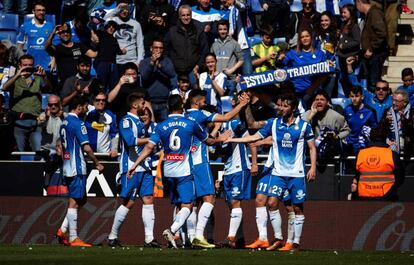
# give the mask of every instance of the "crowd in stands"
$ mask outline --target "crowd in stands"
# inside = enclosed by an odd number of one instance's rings
[[[53,154],[62,120],[72,99],[79,95],[89,99],[89,112],[85,120],[93,151],[116,157],[118,150],[118,123],[129,109],[126,103],[127,96],[133,92],[145,94],[148,115],[154,124],[163,121],[168,117],[167,100],[170,94],[180,94],[185,101],[191,89],[205,90],[208,110],[220,113],[229,112],[228,102],[240,89],[240,75],[244,76],[288,67],[295,67],[328,61],[335,66],[335,72],[314,76],[303,76],[284,82],[249,89],[250,103],[241,113],[241,119],[254,132],[255,124],[277,115],[277,99],[284,92],[294,93],[301,101],[298,115],[311,124],[317,138],[318,158],[327,158],[339,154],[354,155],[368,143],[370,131],[380,123],[388,124],[388,143],[393,150],[408,156],[413,155],[414,117],[414,71],[408,67],[402,71],[402,85],[392,92],[387,81],[381,79],[384,61],[397,50],[396,33],[400,8],[399,1],[359,0],[354,1],[276,0],[170,0],[133,1],[123,0],[34,1],[22,0],[16,1],[4,0],[2,13],[18,13],[20,23],[16,40],[3,39],[0,44],[0,112],[1,158],[9,158],[12,151],[37,151],[47,150]],[[334,105],[331,98],[343,98],[344,106]],[[408,6],[403,3],[401,12],[412,13]]]

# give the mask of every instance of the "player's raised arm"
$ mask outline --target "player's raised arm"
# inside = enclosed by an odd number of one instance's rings
[[[145,159],[151,154],[155,146],[155,144],[151,142],[148,142],[145,146],[140,155],[132,166],[132,167],[128,169],[128,173],[127,174],[128,178],[131,178],[137,166]]]
[[[246,92],[239,97],[239,104],[234,107],[231,111],[223,115],[219,114],[214,116],[214,122],[224,122],[228,121],[237,115],[241,110],[244,107],[249,103],[250,99]]]

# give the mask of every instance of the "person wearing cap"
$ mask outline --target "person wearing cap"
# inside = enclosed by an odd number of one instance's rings
[[[90,49],[87,46],[80,42],[73,42],[71,38],[71,30],[69,25],[66,22],[65,24],[56,26],[51,34],[45,44],[45,48],[49,55],[54,56],[56,61],[57,68],[59,80],[59,90],[62,87],[66,79],[69,77],[77,74],[77,68],[78,60],[84,55],[90,58],[94,58],[97,56],[97,52]],[[54,45],[52,43],[53,39],[56,34],[60,37],[61,43]]]
[[[126,53],[121,55],[117,55],[116,62],[118,67],[118,71],[121,72],[123,65],[129,62],[133,62],[138,66],[141,61],[144,57],[144,50],[142,28],[139,22],[138,22],[130,16],[129,6],[127,1],[120,1],[117,7],[117,15],[114,17],[109,19],[108,21],[115,21],[119,26],[114,34],[114,36],[118,41],[120,47],[125,49],[128,51]]]
[[[118,79],[118,73],[116,65],[116,56],[119,55],[125,54],[127,50],[125,48],[121,49],[116,38],[113,36],[114,32],[118,29],[118,24],[114,21],[109,21],[105,22],[103,30],[96,31],[95,43],[98,54],[94,62],[94,66],[96,71],[98,80],[100,84],[107,93],[115,86]]]

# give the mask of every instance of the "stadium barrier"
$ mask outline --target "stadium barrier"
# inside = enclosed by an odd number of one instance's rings
[[[302,237],[302,249],[362,250],[414,251],[414,203],[356,202],[343,201],[339,202],[311,201],[305,203],[306,220]],[[41,197],[0,197],[0,244],[57,244],[55,233],[66,213],[67,200],[63,198]],[[94,244],[99,244],[105,241],[111,228],[114,214],[118,206],[116,199],[112,198],[90,198],[80,212],[78,228],[80,237]],[[142,245],[144,240],[144,233],[140,213],[141,203],[137,203],[135,210],[131,211],[122,228],[120,238],[124,244]],[[173,208],[169,203],[169,199],[155,199],[155,229],[154,234],[157,240],[164,243],[161,232],[171,224]],[[214,209],[215,223],[213,238],[217,243],[225,238],[228,232],[229,216],[229,211],[223,200],[218,200]],[[257,238],[257,229],[255,223],[255,209],[253,200],[243,203],[243,237],[246,242],[251,242]],[[282,209],[283,231],[286,232],[287,215]],[[273,235],[269,224],[269,235]]]

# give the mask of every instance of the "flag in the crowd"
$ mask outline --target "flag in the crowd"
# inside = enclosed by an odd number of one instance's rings
[[[316,0],[316,10],[320,13],[327,11],[331,12],[334,15],[340,15],[339,4],[339,0]]]

